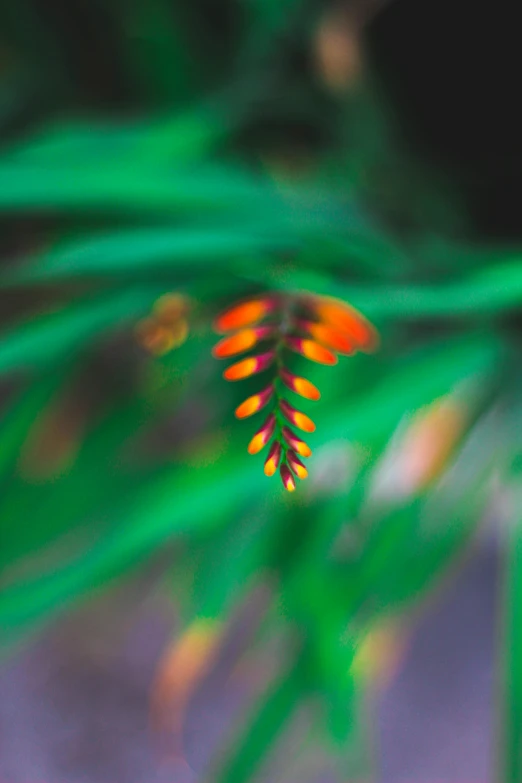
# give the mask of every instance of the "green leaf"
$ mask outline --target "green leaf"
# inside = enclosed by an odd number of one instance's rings
[[[0,374],[35,367],[42,367],[68,355],[94,340],[110,329],[128,327],[140,316],[144,314],[161,291],[161,289],[144,288],[127,290],[77,303],[56,313],[39,317],[32,321],[24,323],[0,335]]]

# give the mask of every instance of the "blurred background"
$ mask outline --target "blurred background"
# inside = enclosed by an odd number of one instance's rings
[[[522,177],[522,122],[516,101],[521,55],[514,7],[507,1],[484,9],[464,0],[192,0],[3,0],[0,11],[0,783],[276,783],[522,781],[522,540],[520,522],[522,241],[518,200]],[[325,336],[320,304],[339,302],[351,325],[380,340],[345,351],[317,337],[340,357],[335,367],[309,361],[303,351],[278,353],[278,362],[320,388],[319,402],[285,394],[318,425],[310,436],[309,477],[290,493],[246,448],[264,419],[233,416],[240,403],[271,381],[273,372],[227,384],[217,344],[220,325],[244,300],[265,303],[267,323],[284,331],[303,310]]]

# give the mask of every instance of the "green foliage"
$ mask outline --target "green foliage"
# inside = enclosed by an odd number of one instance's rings
[[[522,255],[518,248],[482,245],[453,201],[451,187],[400,147],[387,101],[368,76],[346,95],[331,95],[309,65],[296,70],[294,60],[311,53],[322,4],[311,2],[225,2],[218,20],[207,20],[211,4],[200,0],[192,5],[155,0],[92,2],[92,22],[108,29],[102,61],[114,63],[102,79],[89,73],[93,43],[73,37],[78,52],[71,65],[71,43],[51,10],[40,14],[36,0],[5,4],[0,13],[4,57],[0,68],[0,220],[7,239],[1,247],[0,376],[5,395],[0,426],[0,634],[5,649],[57,613],[125,575],[170,542],[183,542],[187,554],[172,565],[193,587],[179,598],[187,625],[197,616],[226,620],[260,581],[271,584],[270,605],[258,631],[260,645],[275,626],[288,640],[286,668],[268,690],[243,739],[212,780],[245,783],[256,773],[272,745],[300,707],[315,703],[314,728],[342,758],[359,736],[363,684],[353,665],[363,641],[380,620],[407,616],[471,543],[490,498],[491,479],[499,465],[512,465],[517,449],[506,425],[519,407],[519,312],[522,302]],[[307,368],[308,377],[322,387],[309,481],[290,498],[263,475],[257,458],[245,456],[248,429],[232,417],[238,391],[225,385],[210,352],[212,319],[220,309],[243,297],[268,290],[308,291],[350,302],[378,325],[383,343],[377,356],[349,358],[336,369]],[[453,400],[459,418],[449,452],[430,478],[401,493],[380,496],[376,489],[383,464],[408,419],[442,399]],[[504,781],[519,781],[522,720],[520,613],[522,568],[518,517],[510,541],[506,600]],[[189,341],[166,357],[152,358],[135,342],[135,327],[167,290],[183,293],[192,303]],[[53,440],[65,430],[69,443],[52,464]],[[76,414],[60,419],[71,399],[79,402]],[[504,422],[497,437],[493,416]]]

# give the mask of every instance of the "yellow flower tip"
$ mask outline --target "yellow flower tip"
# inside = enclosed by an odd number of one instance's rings
[[[269,351],[254,357],[249,357],[238,362],[230,366],[224,371],[223,376],[226,380],[234,381],[242,379],[263,371],[272,363],[275,357],[275,351]]]
[[[248,417],[256,413],[259,408],[258,403],[258,399],[259,395],[254,395],[246,400],[236,408],[235,412],[235,416],[240,419]]]
[[[273,392],[273,387],[271,383],[267,388],[257,394],[253,395],[245,400],[243,403],[236,408],[235,413],[236,417],[240,419],[248,417],[260,410],[268,403],[272,396]]]
[[[338,361],[337,356],[327,348],[312,340],[293,337],[287,337],[286,342],[287,346],[292,350],[315,362],[326,365],[335,365]]]
[[[230,331],[254,324],[261,320],[267,314],[274,308],[274,300],[268,297],[261,299],[256,299],[241,303],[230,308],[215,319],[214,325],[215,331],[222,333]]]
[[[285,400],[281,400],[280,407],[283,414],[288,420],[300,429],[307,432],[313,432],[316,428],[314,422],[307,416],[303,413],[297,410]]]
[[[306,379],[300,377],[296,377],[294,381],[294,389],[296,393],[305,398],[315,401],[319,400],[321,396],[320,392],[315,385]]]
[[[251,440],[247,448],[249,454],[254,455],[263,449],[266,444],[266,442],[261,434],[256,434]]]
[[[297,411],[294,416],[294,422],[297,427],[302,430],[311,433],[316,430],[316,426],[314,422],[307,416],[301,412]]]
[[[302,457],[310,457],[312,454],[312,449],[288,427],[284,426],[282,429],[282,433],[283,437],[290,447]]]
[[[306,339],[302,341],[302,351],[304,356],[315,362],[331,366],[337,364],[338,360],[337,356],[327,348],[314,341]]]
[[[277,466],[273,460],[272,460],[265,462],[264,468],[264,472],[267,477],[270,477],[274,475],[277,469]]]
[[[291,469],[299,479],[303,480],[308,477],[308,472],[306,468],[297,456],[294,450],[288,450],[286,455],[288,463]]]
[[[316,386],[306,379],[298,376],[283,368],[280,371],[280,377],[284,384],[294,392],[307,399],[314,400],[318,400],[321,396],[319,391]]]
[[[294,470],[299,479],[303,480],[307,478],[308,477],[308,473],[307,469],[303,466],[296,466]]]
[[[244,329],[231,336],[223,338],[213,348],[212,353],[215,358],[226,358],[233,355],[247,351],[255,345],[257,341],[255,330],[251,329]]]
[[[233,381],[240,380],[250,376],[256,372],[257,362],[255,358],[251,357],[240,361],[230,366],[223,372],[223,376],[226,380]]]

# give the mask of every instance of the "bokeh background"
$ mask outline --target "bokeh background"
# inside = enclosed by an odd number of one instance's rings
[[[447,0],[221,0],[4,0],[0,8],[0,783],[203,783],[380,781],[389,782],[522,781],[522,571],[519,500],[522,409],[520,361],[522,265],[518,196],[522,182],[521,123],[517,104],[520,64],[515,9],[506,1],[489,8]],[[240,301],[276,295],[291,303],[330,297],[357,308],[380,333],[379,350],[342,357],[334,368],[286,355],[287,365],[319,386],[322,400],[302,405],[315,421],[308,478],[289,494],[245,448],[262,420],[236,420],[234,410],[259,383],[225,383],[222,364],[213,355],[215,318]]]

